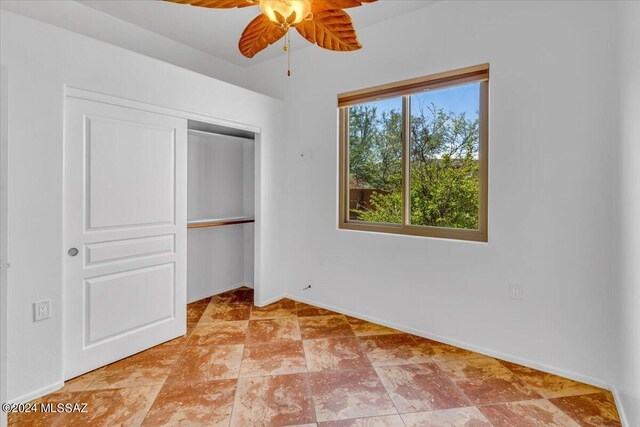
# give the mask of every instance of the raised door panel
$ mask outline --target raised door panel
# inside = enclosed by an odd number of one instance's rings
[[[174,263],[168,263],[163,265],[123,272],[89,279],[85,280],[85,347],[95,344],[106,339],[113,339],[172,318],[175,312],[174,299],[176,281]]]
[[[140,258],[156,257],[173,253],[175,252],[175,235],[163,235],[154,237],[120,240],[89,244],[85,246],[85,258],[87,266],[117,262],[126,262],[136,260]]]
[[[174,129],[120,120],[87,116],[86,122],[86,194],[87,231],[110,228],[138,227],[148,225],[173,224],[175,220],[175,133]]]

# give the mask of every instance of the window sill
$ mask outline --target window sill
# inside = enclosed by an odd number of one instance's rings
[[[422,237],[426,237],[487,243],[488,239],[487,233],[480,230],[471,230],[455,229],[439,227],[413,226],[412,225],[369,223],[354,221],[340,222],[339,229],[358,231],[372,232]]]

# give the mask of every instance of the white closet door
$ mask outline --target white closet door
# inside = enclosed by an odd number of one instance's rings
[[[186,330],[186,171],[187,122],[182,119],[99,102],[67,98],[65,120],[65,197],[64,332],[64,376],[68,379],[184,334]]]

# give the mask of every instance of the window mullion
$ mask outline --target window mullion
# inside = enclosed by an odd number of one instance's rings
[[[405,226],[410,224],[410,212],[411,206],[410,202],[411,198],[410,185],[410,143],[411,121],[411,97],[406,94],[403,98],[403,106],[402,110],[403,118],[402,123],[403,127],[402,134],[403,143],[402,154],[402,225]]]
[[[350,120],[349,115],[349,107],[344,107],[339,110],[339,131],[340,147],[339,158],[340,162],[339,175],[340,184],[339,191],[339,218],[340,224],[344,224],[349,220],[350,214],[350,198],[349,194],[350,166],[350,153],[349,124]]]

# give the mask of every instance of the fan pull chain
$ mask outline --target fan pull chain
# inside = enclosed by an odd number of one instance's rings
[[[287,53],[288,57],[288,69],[287,74],[289,78],[291,75],[291,50],[290,33],[291,32],[287,31],[285,45],[284,49]]]

